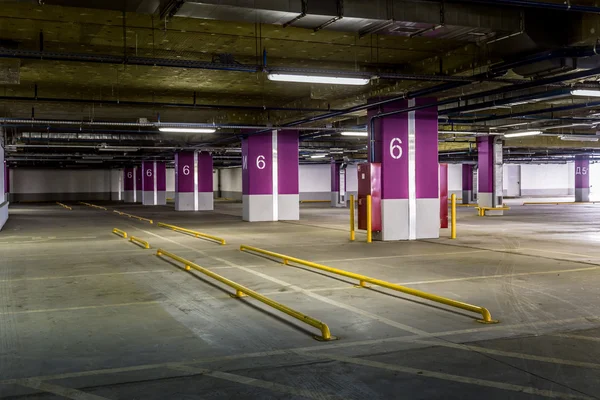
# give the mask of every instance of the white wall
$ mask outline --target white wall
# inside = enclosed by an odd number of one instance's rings
[[[456,194],[458,198],[462,198],[462,164],[448,164],[448,195]]]
[[[109,170],[44,169],[36,169],[16,168],[11,170],[11,196],[14,201],[43,201],[96,200],[110,200],[111,184],[111,174]]]
[[[300,193],[331,192],[331,168],[330,164],[316,164],[312,165],[300,165],[299,170],[299,189]]]
[[[4,170],[4,149],[2,146],[3,138],[3,134],[1,126],[0,129],[0,231],[4,225],[8,218],[8,204],[2,204],[9,199],[5,199],[4,182],[5,177]]]
[[[561,196],[572,195],[574,192],[574,163],[570,162],[565,164],[521,164],[521,196]]]
[[[166,187],[167,197],[172,197],[172,195],[175,191],[175,169],[173,168],[167,168],[166,171]]]
[[[359,192],[358,191],[358,178],[357,165],[349,165],[346,170],[346,191],[350,193],[350,194]]]

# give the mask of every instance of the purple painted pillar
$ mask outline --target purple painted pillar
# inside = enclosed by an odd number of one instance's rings
[[[584,155],[578,155],[575,159],[575,202],[589,202],[590,183],[589,174],[589,157]]]
[[[213,163],[212,156],[207,153],[201,153],[190,151],[180,152],[175,155],[175,211],[182,211],[213,210],[214,206],[213,183]]]
[[[136,180],[137,173],[136,169],[140,169],[133,167],[129,167],[124,169],[124,175],[123,179],[124,185],[124,201],[128,203],[135,203],[137,200],[137,190],[136,186],[137,184],[137,178]]]
[[[299,220],[299,193],[298,132],[293,130],[274,131],[250,136],[242,140],[242,177],[243,219],[250,222],[259,221]]]
[[[342,166],[341,162],[332,160],[331,163],[331,207],[346,207],[346,170]]]
[[[147,161],[142,162],[142,201],[143,205],[166,205],[166,166],[165,162]]]
[[[8,202],[9,200],[7,196],[9,190],[7,184],[8,180],[7,173],[8,169],[6,163],[4,159],[4,148],[0,145],[0,165],[2,169],[0,177],[0,188],[2,188],[0,192],[0,231],[8,219],[9,214],[8,207]],[[3,132],[1,126],[0,128],[0,140],[4,139],[3,138],[2,134]]]
[[[415,111],[397,114],[375,120],[374,131],[369,145],[370,161],[381,164],[381,203],[382,231],[374,233],[374,238],[380,240],[412,240],[424,238],[438,238],[440,226],[439,211],[438,141],[437,108],[431,107]],[[384,112],[400,110],[417,105],[425,105],[433,102],[435,99],[411,99],[389,103],[380,108],[369,110],[368,115],[372,119],[379,111]]]
[[[478,205],[481,207],[502,207],[503,203],[503,175],[502,142],[496,140],[496,136],[485,136],[483,137],[477,137],[478,159],[478,191],[477,189]],[[504,215],[502,210],[487,211],[487,215]]]
[[[473,164],[462,164],[462,204],[470,204],[473,200]]]

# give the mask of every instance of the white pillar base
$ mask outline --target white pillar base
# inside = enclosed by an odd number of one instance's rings
[[[483,207],[492,207],[493,201],[493,194],[491,193],[479,192],[478,195],[478,206]],[[486,210],[486,215],[493,216],[502,216],[503,214],[503,210],[488,210],[487,212]],[[496,205],[496,207],[502,207],[502,204],[498,204],[500,205]]]
[[[175,211],[197,211],[194,203],[195,198],[194,197],[194,193],[187,192],[183,193],[175,193]]]
[[[135,191],[127,190],[128,191],[124,191],[124,201],[127,203],[135,203],[136,201],[135,196],[136,192]]]
[[[274,221],[273,198],[273,194],[269,194],[265,195],[242,195],[243,209],[243,220],[249,222]]]
[[[387,241],[412,240],[421,239],[439,239],[440,221],[440,206],[439,199],[416,199],[416,211],[415,228],[416,238],[410,239],[409,214],[409,199],[381,199],[382,232],[373,232],[373,236],[374,240]]]
[[[214,193],[212,192],[199,192],[198,194],[198,198],[197,209],[201,211],[210,211],[214,210]]]
[[[575,202],[589,202],[589,195],[590,189],[588,188],[575,188]]]
[[[299,210],[299,194],[289,194],[285,195],[278,195],[278,220],[285,221],[296,221],[300,219]]]
[[[136,198],[135,202],[140,203],[144,202],[142,200],[142,193],[144,193],[140,190],[136,190]]]

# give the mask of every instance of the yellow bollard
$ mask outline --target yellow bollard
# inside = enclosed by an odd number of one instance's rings
[[[367,243],[371,243],[372,241],[372,200],[371,195],[367,195],[366,202],[367,200]]]
[[[354,195],[350,195],[350,202],[349,206],[350,210],[350,240],[353,241],[355,240],[355,218],[354,199]]]
[[[456,194],[452,194],[451,197],[451,239],[456,239]]]

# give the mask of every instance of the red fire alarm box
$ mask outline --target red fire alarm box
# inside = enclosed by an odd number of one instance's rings
[[[381,231],[382,227],[381,214],[381,163],[364,163],[358,165],[358,229],[367,230],[367,195],[371,195],[372,205],[372,211],[371,228],[373,232]]]

